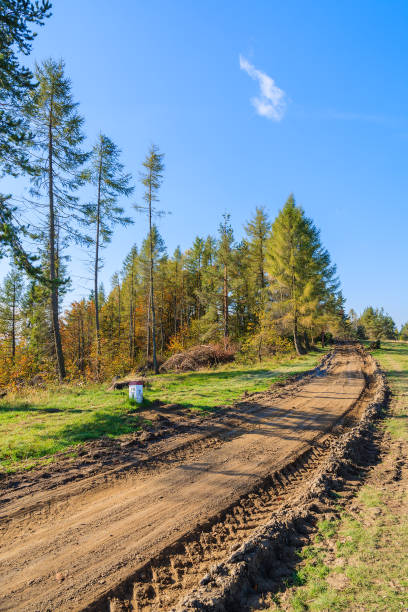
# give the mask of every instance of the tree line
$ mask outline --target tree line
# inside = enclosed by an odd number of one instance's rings
[[[183,252],[178,248],[169,256],[157,224],[153,221],[143,242],[131,248],[107,293],[102,284],[96,284],[88,296],[73,303],[58,319],[65,367],[70,378],[83,377],[95,379],[124,373],[146,363],[156,372],[161,358],[196,344],[217,343],[238,347],[247,359],[259,359],[277,352],[296,350],[299,354],[308,350],[318,339],[325,341],[330,335],[345,332],[347,320],[335,268],[321,242],[317,228],[290,196],[272,224],[264,208],[258,208],[245,227],[245,238],[236,241],[228,213],[224,215],[214,236],[196,237],[190,248]],[[14,268],[5,279],[0,295],[0,331],[4,340],[2,356],[5,371],[14,368],[17,373],[32,376],[39,372],[50,377],[59,366],[52,307],[52,289],[35,277],[23,283],[21,272]],[[97,241],[96,237],[92,243],[96,275],[98,270]],[[150,189],[150,157],[145,161],[148,193]],[[59,300],[67,289],[65,284],[56,287]],[[149,213],[150,202],[148,198],[146,208]]]
[[[351,331],[356,338],[364,340],[368,339],[373,340],[389,339],[394,340],[399,338],[404,340],[408,339],[407,329],[408,324],[405,324],[399,331],[391,316],[384,312],[384,308],[375,308],[369,305],[359,317],[352,308],[349,313],[349,319]]]

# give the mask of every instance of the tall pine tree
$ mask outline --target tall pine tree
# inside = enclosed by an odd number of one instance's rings
[[[73,100],[70,81],[65,75],[65,69],[63,61],[56,62],[50,59],[36,66],[35,75],[39,86],[31,93],[30,100],[26,106],[26,113],[35,129],[35,145],[38,157],[35,167],[35,175],[32,180],[33,185],[32,194],[39,199],[47,197],[47,205],[46,244],[48,252],[52,321],[58,375],[61,381],[65,376],[65,367],[61,339],[59,320],[59,299],[58,284],[62,279],[58,278],[59,256],[59,248],[64,239],[79,241],[84,239],[75,224],[83,222],[83,215],[75,192],[84,181],[80,171],[88,156],[80,147],[84,139],[82,128],[83,120],[77,110],[77,105]]]

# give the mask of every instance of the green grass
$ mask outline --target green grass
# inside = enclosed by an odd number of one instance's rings
[[[407,401],[404,400],[408,393],[408,342],[386,341],[381,341],[382,349],[371,351],[373,355],[387,374],[388,379],[393,393],[397,400],[394,404],[394,409],[392,414],[387,421],[387,428],[391,435],[408,440],[408,420]]]
[[[395,612],[408,609],[408,485],[406,481],[396,484],[392,483],[379,489],[371,483],[362,487],[356,499],[356,511],[343,511],[339,505],[340,518],[335,520],[322,520],[318,526],[318,531],[311,544],[300,551],[299,563],[292,580],[286,591],[275,596],[270,610],[285,610],[318,612],[358,610]],[[386,372],[393,394],[392,408],[381,425],[397,440],[397,446],[402,443],[408,451],[407,409],[408,405],[408,342],[383,342],[380,350],[373,351],[374,356]],[[392,454],[389,461],[395,460]]]
[[[274,382],[279,379],[314,367],[324,353],[323,351],[312,351],[308,355],[292,359],[271,360],[253,365],[231,364],[219,368],[179,374],[166,374],[151,378],[152,386],[144,395],[150,401],[160,399],[169,403],[176,403],[193,410],[208,411],[220,406],[229,405],[241,397],[245,391],[251,393],[265,390]]]
[[[136,408],[130,404],[127,391],[107,391],[105,385],[71,386],[50,387],[46,390],[30,390],[11,394],[0,400],[0,470],[13,471],[21,467],[30,468],[40,461],[49,461],[53,454],[68,448],[102,436],[116,437],[134,431],[140,427],[141,419]],[[266,390],[276,379],[313,368],[325,351],[314,351],[305,356],[292,359],[271,360],[255,365],[230,364],[216,369],[180,374],[166,374],[149,378],[152,384],[145,392],[144,406],[148,407],[156,399],[169,403],[179,404],[194,411],[210,411],[219,406],[230,405],[245,393]]]
[[[368,503],[364,495],[359,498],[363,505],[358,519],[344,512],[340,519],[331,521],[329,533],[327,533],[327,524],[319,529],[319,533],[312,545],[304,548],[300,554],[301,563],[293,578],[294,589],[284,609],[299,611],[322,612],[326,611],[369,610],[398,611],[406,609],[408,605],[408,559],[406,553],[408,534],[408,521],[406,516],[402,517],[393,514],[381,502],[375,507],[371,496]],[[380,515],[372,522],[364,520],[370,508],[376,508]],[[279,598],[272,609],[281,609]]]
[[[21,462],[25,463],[24,467],[31,467],[34,460],[47,455],[51,455],[68,447],[106,435],[114,437],[134,431],[139,425],[139,417],[131,411],[128,399],[124,391],[115,393],[106,391],[102,386],[93,385],[85,388],[64,386],[29,392],[22,394],[12,393],[0,402],[0,459],[2,468],[8,470],[18,467]]]

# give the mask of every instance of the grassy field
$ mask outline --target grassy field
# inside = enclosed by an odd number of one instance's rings
[[[387,374],[393,394],[393,399],[389,414],[380,426],[385,428],[390,450],[381,464],[375,467],[366,485],[362,487],[352,506],[343,511],[339,520],[321,521],[319,531],[313,542],[301,551],[299,565],[289,586],[274,599],[270,610],[313,611],[343,611],[348,610],[397,612],[408,609],[408,474],[403,470],[399,479],[395,480],[390,476],[401,456],[408,457],[408,343],[396,342],[384,342],[381,350],[372,352]]]
[[[0,401],[0,471],[12,471],[21,467],[29,468],[39,461],[50,460],[54,453],[102,436],[116,437],[138,429],[140,421],[137,412],[128,402],[127,391],[107,391],[104,385],[51,387],[46,390],[31,390],[10,394]],[[325,351],[314,351],[305,356],[292,359],[271,360],[254,365],[230,364],[216,369],[180,374],[165,374],[150,378],[151,386],[145,393],[145,407],[158,398],[166,403],[176,403],[193,410],[208,411],[220,406],[231,404],[246,392],[266,390],[278,378],[313,368]]]

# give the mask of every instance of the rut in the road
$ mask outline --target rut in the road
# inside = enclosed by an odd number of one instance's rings
[[[110,605],[111,612],[130,610],[142,612],[172,609],[183,595],[197,585],[210,567],[222,559],[235,549],[258,527],[268,521],[272,514],[284,505],[302,487],[312,478],[329,451],[334,436],[328,436],[325,440],[307,449],[291,463],[265,480],[259,488],[248,495],[243,496],[239,502],[220,515],[215,522],[205,524],[169,550],[162,552],[160,556],[150,562],[128,581],[115,591],[116,597],[111,600]],[[104,602],[100,601],[85,609],[89,611],[101,610]]]
[[[363,409],[372,399],[371,379],[369,375],[364,393],[333,432],[318,440],[283,468],[265,479],[257,489],[244,496],[235,504],[220,514],[212,521],[199,526],[186,538],[180,540],[176,545],[164,550],[124,583],[85,610],[91,612],[106,610],[113,612],[151,612],[175,610],[186,594],[194,590],[211,567],[223,560],[284,507],[289,507],[292,500],[297,497],[301,489],[306,491],[330,453],[334,441],[351,425],[357,421]],[[304,526],[305,534],[309,528]]]

